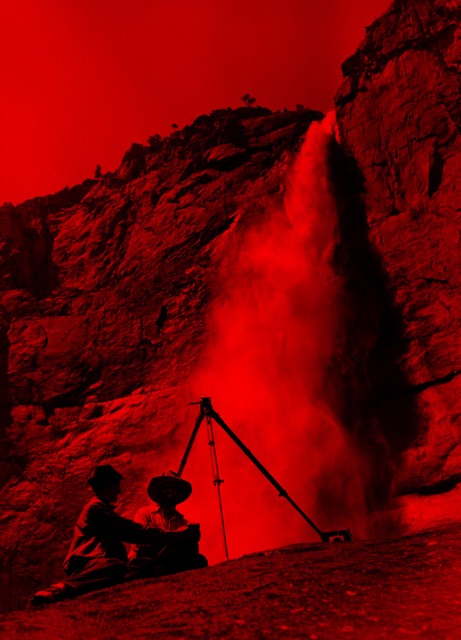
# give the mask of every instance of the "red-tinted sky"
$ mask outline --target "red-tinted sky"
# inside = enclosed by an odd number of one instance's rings
[[[391,0],[0,0],[0,78],[2,93],[0,108],[0,201],[18,202],[26,198],[49,193],[93,175],[97,163],[106,171],[116,168],[123,153],[133,141],[143,142],[154,133],[168,134],[172,123],[183,125],[215,108],[240,105],[240,96],[249,91],[260,104],[275,109],[301,104],[326,111],[332,107],[332,98],[340,82],[340,63],[356,49],[364,34],[364,27],[387,8]]]

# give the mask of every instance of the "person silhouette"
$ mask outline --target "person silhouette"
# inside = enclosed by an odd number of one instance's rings
[[[207,567],[209,562],[199,551],[200,525],[195,523],[189,523],[183,515],[176,509],[177,505],[188,499],[192,492],[192,485],[172,471],[168,471],[159,476],[153,477],[148,484],[147,493],[149,498],[156,504],[139,509],[134,518],[135,522],[145,527],[156,527],[164,533],[164,537],[156,539],[152,542],[132,545],[130,556],[131,563],[142,562],[146,559],[154,561],[157,573],[168,574]]]
[[[121,483],[124,478],[111,464],[95,466],[87,482],[95,495],[84,507],[77,521],[72,542],[64,562],[64,570],[67,576],[64,580],[34,594],[31,601],[34,606],[54,602],[106,587],[123,580],[127,570],[128,558],[124,542],[151,545],[164,545],[164,534],[159,527],[150,528],[132,520],[122,517],[115,512],[115,505],[121,492]],[[130,578],[138,577],[135,570],[130,567]]]

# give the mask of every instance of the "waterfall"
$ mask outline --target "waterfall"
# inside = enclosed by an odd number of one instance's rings
[[[205,364],[195,377],[194,387],[198,394],[212,396],[214,407],[306,512],[316,519],[321,527],[352,527],[362,507],[362,488],[358,456],[329,404],[328,381],[336,346],[341,317],[341,280],[333,271],[332,260],[337,240],[337,212],[329,178],[328,156],[334,130],[334,114],[329,114],[321,123],[312,123],[288,175],[283,206],[267,212],[262,222],[253,227],[230,248],[218,278],[219,292],[212,305],[209,336]],[[300,517],[276,492],[226,436],[217,432],[218,453],[225,482],[222,490],[231,555],[317,538]],[[196,492],[195,510],[219,542],[218,519],[210,517],[211,492],[204,502]],[[191,479],[198,482],[200,495],[210,483],[209,471],[203,462],[196,462]]]

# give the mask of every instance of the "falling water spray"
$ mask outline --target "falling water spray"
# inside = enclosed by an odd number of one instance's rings
[[[332,259],[337,241],[337,212],[329,181],[328,154],[334,131],[334,119],[332,113],[321,122],[310,126],[300,151],[289,173],[283,207],[267,212],[263,222],[238,239],[238,246],[230,247],[219,277],[219,291],[210,313],[209,340],[204,366],[196,373],[194,384],[196,395],[211,395],[216,408],[301,505],[326,529],[338,525],[357,528],[357,520],[363,513],[363,497],[359,457],[329,403],[328,382],[341,324],[341,280],[333,270]],[[231,555],[313,539],[302,520],[282,502],[242,457],[241,452],[222,438],[218,443],[222,474],[225,479],[223,494]],[[197,489],[195,509],[205,531],[204,542],[212,547],[210,528],[219,534],[209,503],[213,497],[202,500],[205,489],[204,464],[197,461],[192,472]]]

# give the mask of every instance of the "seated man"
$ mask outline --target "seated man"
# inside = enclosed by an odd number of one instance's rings
[[[115,504],[121,491],[121,481],[124,477],[110,465],[102,465],[96,467],[87,481],[95,495],[82,510],[75,527],[73,540],[64,563],[64,570],[69,578],[35,594],[32,599],[32,604],[37,605],[73,597],[94,590],[106,587],[123,580],[127,567],[127,555],[124,542],[142,544],[161,545],[164,535],[158,528],[152,529],[118,515],[115,511]],[[132,573],[131,577],[138,577]]]
[[[178,504],[184,502],[192,493],[192,485],[171,471],[151,479],[147,491],[149,497],[157,506],[142,507],[136,514],[134,520],[145,527],[157,527],[165,534],[163,539],[159,538],[152,543],[134,545],[130,554],[130,564],[142,563],[146,559],[155,560],[157,574],[169,574],[208,566],[207,559],[199,553],[200,525],[196,524],[190,524],[176,508]]]

